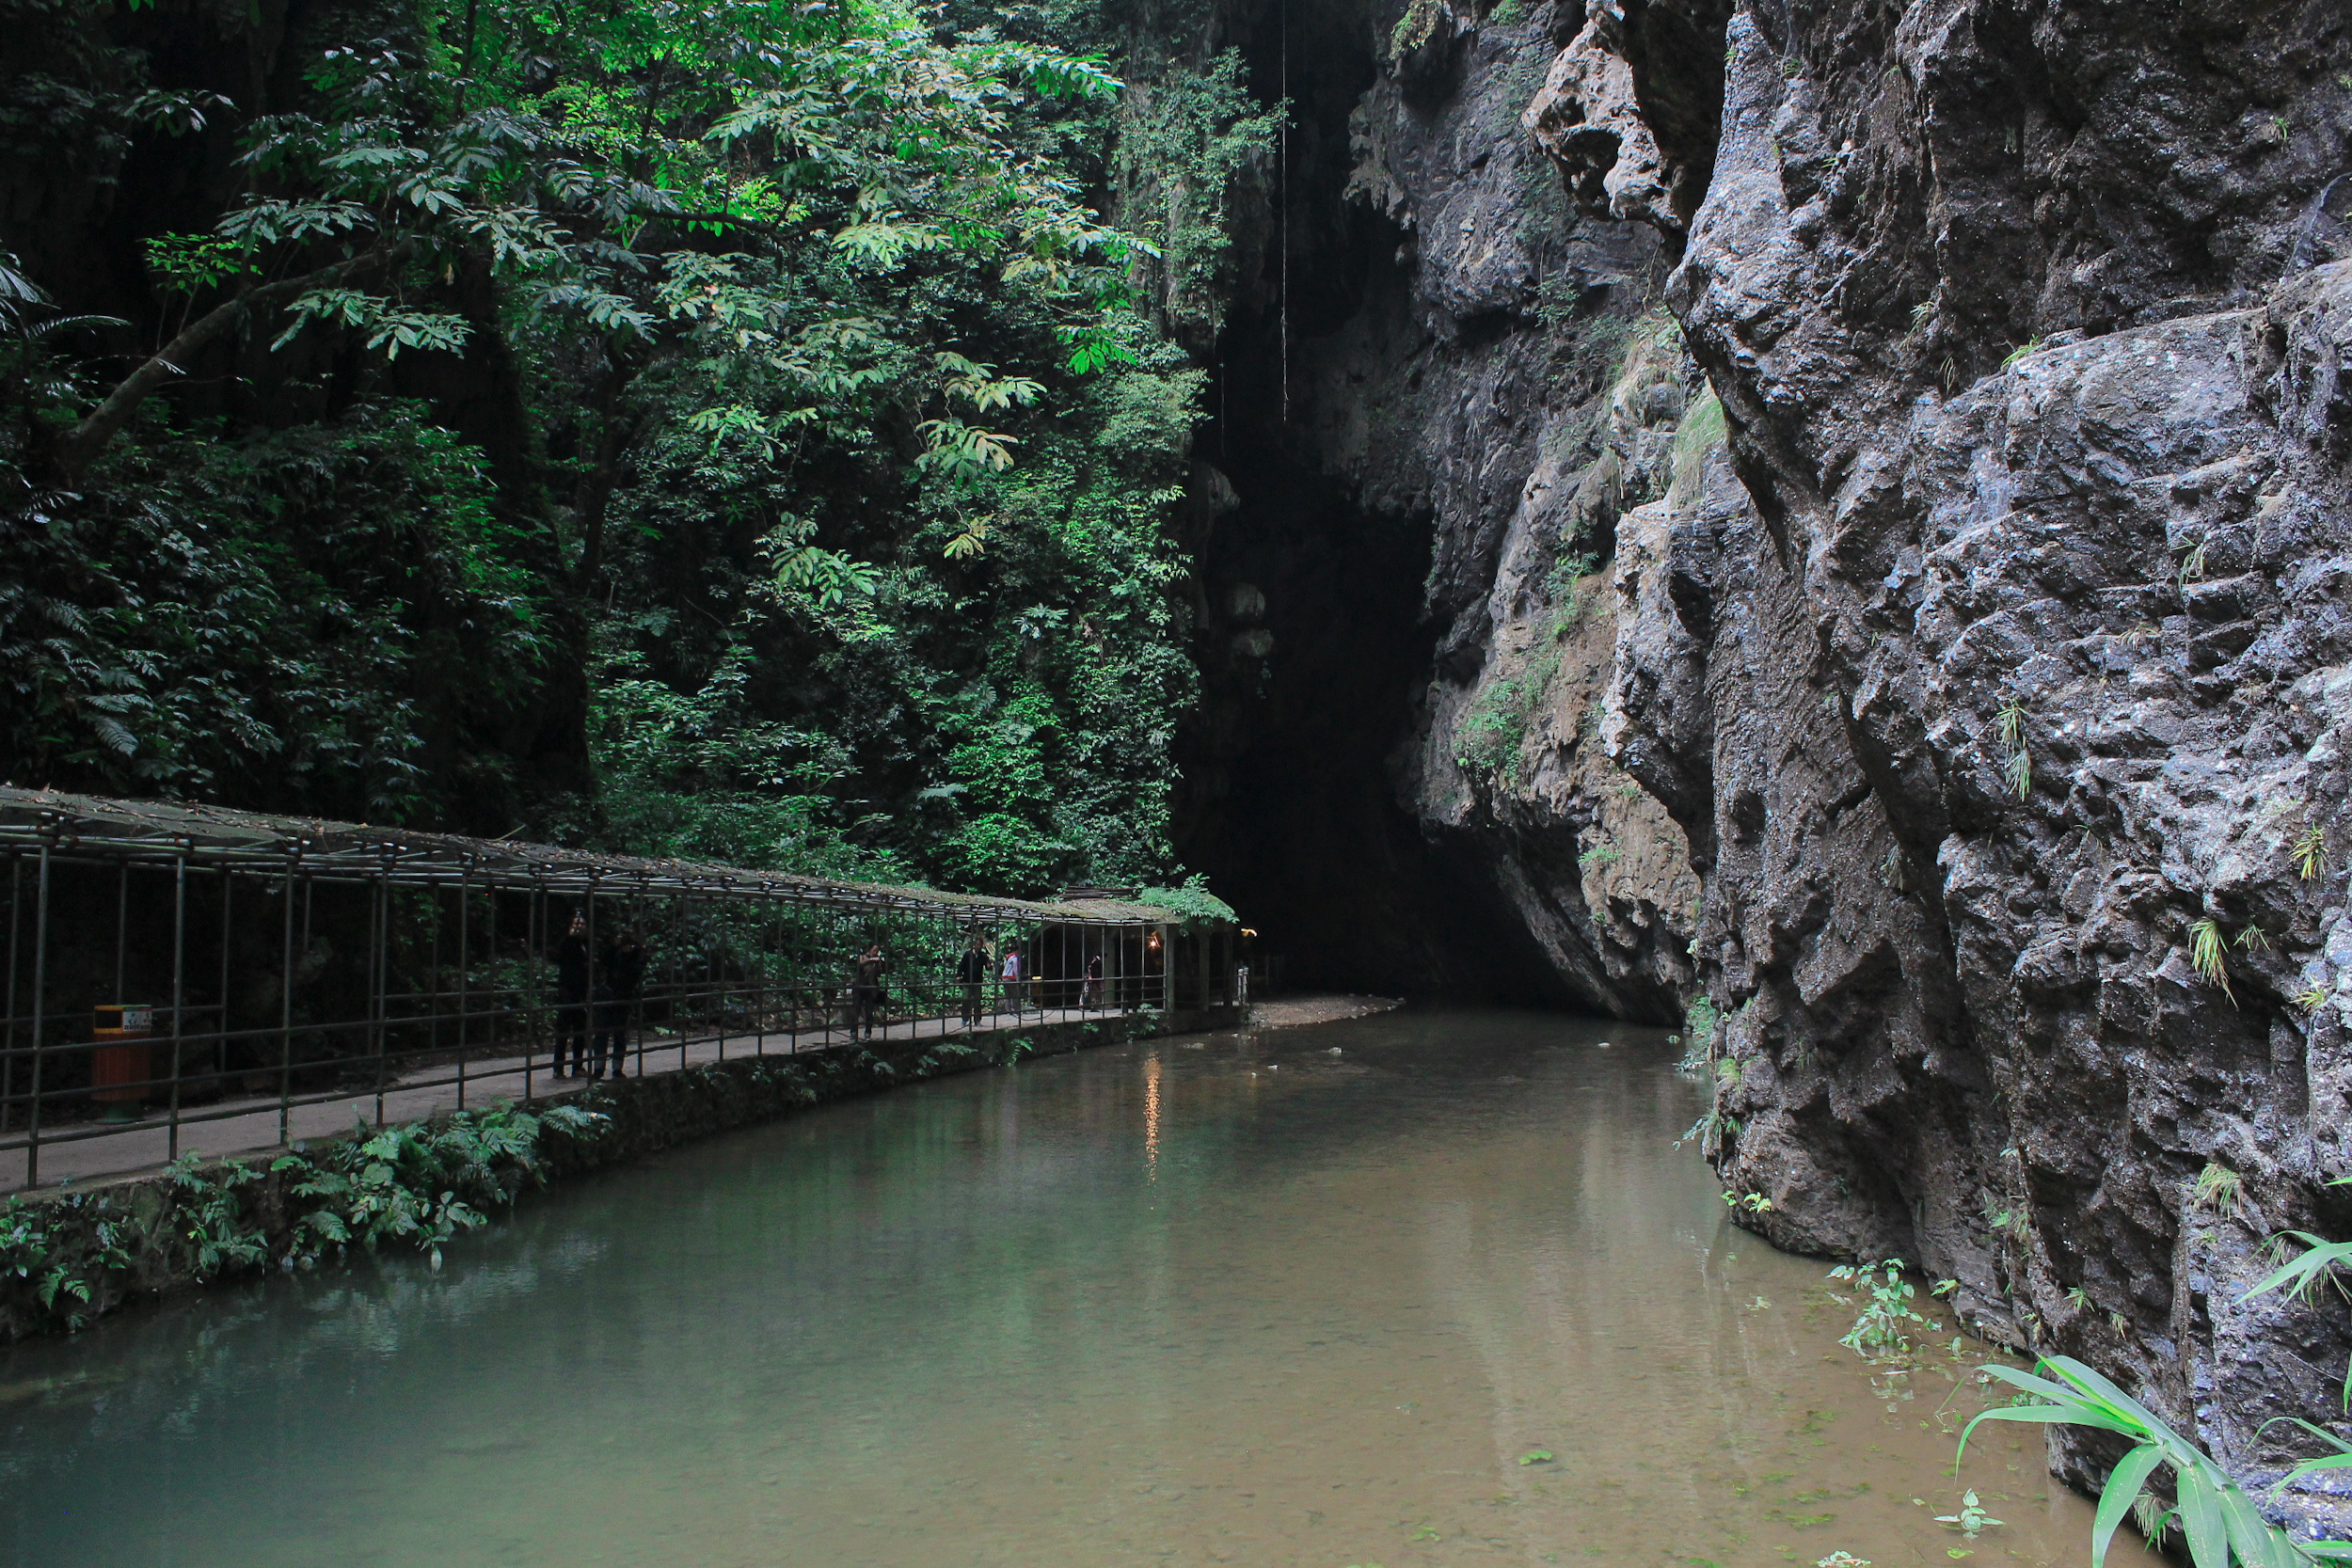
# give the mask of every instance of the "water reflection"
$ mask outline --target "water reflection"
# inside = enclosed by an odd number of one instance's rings
[[[1543,1561],[1808,1563],[1840,1547],[1879,1563],[2081,1560],[2089,1510],[2048,1487],[2032,1435],[2005,1433],[1950,1482],[1951,1430],[1977,1395],[1938,1371],[1878,1382],[1834,1340],[1844,1324],[1820,1292],[1821,1265],[1773,1254],[1727,1225],[1703,1166],[1667,1146],[1696,1112],[1657,1042],[1538,1015],[1416,1015],[1093,1053],[880,1096],[622,1171],[537,1201],[434,1273],[404,1261],[220,1294],[0,1362],[0,1562],[22,1564],[538,1563],[1041,1565]],[[1972,1546],[1932,1525],[1968,1483],[2009,1526]]]

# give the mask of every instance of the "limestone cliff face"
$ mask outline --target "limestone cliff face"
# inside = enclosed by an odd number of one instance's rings
[[[2345,919],[2352,692],[2352,264],[2343,248],[2352,12],[2253,0],[2116,8],[2077,0],[1930,0],[1876,7],[1597,0],[1565,41],[1525,121],[1588,211],[1649,223],[1676,258],[1663,294],[1728,419],[1728,451],[1707,460],[1684,502],[1636,509],[1619,523],[1615,661],[1601,730],[1610,754],[1684,831],[1703,891],[1693,956],[1724,1023],[1716,1161],[1728,1184],[1772,1199],[1757,1228],[1800,1249],[1904,1257],[1960,1281],[1963,1314],[1994,1336],[2099,1364],[2242,1473],[2275,1475],[2296,1447],[2267,1418],[2328,1412],[2352,1343],[2343,1306],[2238,1305],[2263,1235],[2288,1226],[2352,1235],[2352,1211],[2323,1183],[2352,1169],[2352,922]]]

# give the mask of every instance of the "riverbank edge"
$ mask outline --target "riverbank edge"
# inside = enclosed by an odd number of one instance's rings
[[[707,1138],[863,1095],[1041,1057],[1141,1040],[1239,1027],[1248,1022],[1247,1007],[1222,1007],[993,1031],[968,1042],[955,1037],[843,1045],[792,1054],[751,1055],[644,1077],[601,1082],[581,1092],[526,1102],[526,1109],[567,1104],[603,1117],[591,1132],[548,1123],[539,1134],[539,1189]],[[234,1163],[261,1171],[258,1179],[236,1189],[243,1215],[273,1261],[241,1270],[201,1271],[179,1175],[163,1169],[21,1196],[8,1213],[33,1219],[0,1238],[8,1264],[0,1277],[0,1346],[71,1332],[66,1308],[87,1328],[103,1317],[281,1266],[304,1209],[267,1165],[281,1150],[199,1162],[197,1172],[222,1171]],[[24,1243],[37,1229],[44,1243],[35,1258]]]

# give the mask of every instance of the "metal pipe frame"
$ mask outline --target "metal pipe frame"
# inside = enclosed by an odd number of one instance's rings
[[[208,809],[0,789],[0,850],[10,857],[8,960],[0,1010],[0,1159],[22,1152],[24,1186],[39,1185],[43,1148],[160,1132],[167,1159],[183,1155],[183,1130],[273,1112],[278,1146],[293,1140],[297,1108],[372,1098],[374,1124],[385,1124],[389,1095],[453,1088],[462,1108],[480,1079],[516,1076],[528,1101],[563,1022],[551,982],[555,929],[575,901],[596,927],[635,926],[653,948],[640,995],[609,998],[596,982],[585,1004],[591,1048],[599,1036],[643,1075],[651,1052],[677,1063],[834,1046],[860,1022],[850,963],[868,939],[884,943],[886,990],[870,1025],[882,1039],[956,1038],[964,992],[954,968],[976,930],[993,934],[981,1029],[1026,1022],[1173,1007],[1179,993],[1173,916],[1157,907],[1103,897],[1048,903],[864,884],[333,823],[289,822]],[[113,1086],[142,1094],[137,1120],[91,1121],[96,1044],[63,1027],[85,1006],[135,1003],[161,992],[143,1075]],[[255,893],[279,897],[275,1008],[248,989],[266,974],[268,939],[240,953],[233,916]],[[498,948],[501,895],[523,898],[520,974]],[[455,988],[444,985],[444,895],[455,894]],[[992,972],[1009,946],[1025,955],[1023,985],[1009,994]],[[149,871],[170,879],[168,903],[132,897]],[[105,981],[103,944],[113,941],[112,996],[85,996]],[[483,895],[485,953],[476,955],[471,898]],[[213,976],[190,961],[210,941],[218,957]],[[1088,985],[1088,964],[1103,958],[1103,985]],[[29,978],[29,1010],[19,1014],[20,978]],[[192,898],[191,877],[220,893]],[[89,956],[60,967],[68,949]]]

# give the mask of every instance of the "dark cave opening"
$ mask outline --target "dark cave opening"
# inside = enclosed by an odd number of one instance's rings
[[[1264,246],[1264,273],[1235,305],[1221,338],[1197,457],[1232,482],[1224,512],[1202,521],[1193,546],[1200,591],[1203,705],[1178,738],[1177,851],[1257,930],[1256,973],[1290,990],[1324,987],[1474,1002],[1557,1003],[1546,966],[1461,847],[1425,838],[1408,800],[1439,626],[1423,604],[1435,519],[1368,511],[1311,450],[1311,400],[1341,384],[1311,373],[1316,346],[1368,312],[1409,313],[1406,275],[1393,261],[1407,238],[1391,221],[1343,197],[1351,164],[1347,117],[1377,70],[1360,11],[1342,0],[1291,9],[1287,78],[1278,34],[1239,36],[1261,103],[1287,95],[1296,107],[1274,206],[1278,241]]]
[[[1240,506],[1220,521],[1197,559],[1212,613],[1201,651],[1205,680],[1201,712],[1180,737],[1179,850],[1259,933],[1256,963],[1288,989],[1331,988],[1461,1000],[1533,1002],[1551,1000],[1530,980],[1542,966],[1521,960],[1529,939],[1508,927],[1478,867],[1451,846],[1427,840],[1399,796],[1400,750],[1415,744],[1417,701],[1428,679],[1437,629],[1422,616],[1422,583],[1430,556],[1429,522],[1366,515],[1331,483],[1269,443],[1228,443]]]

